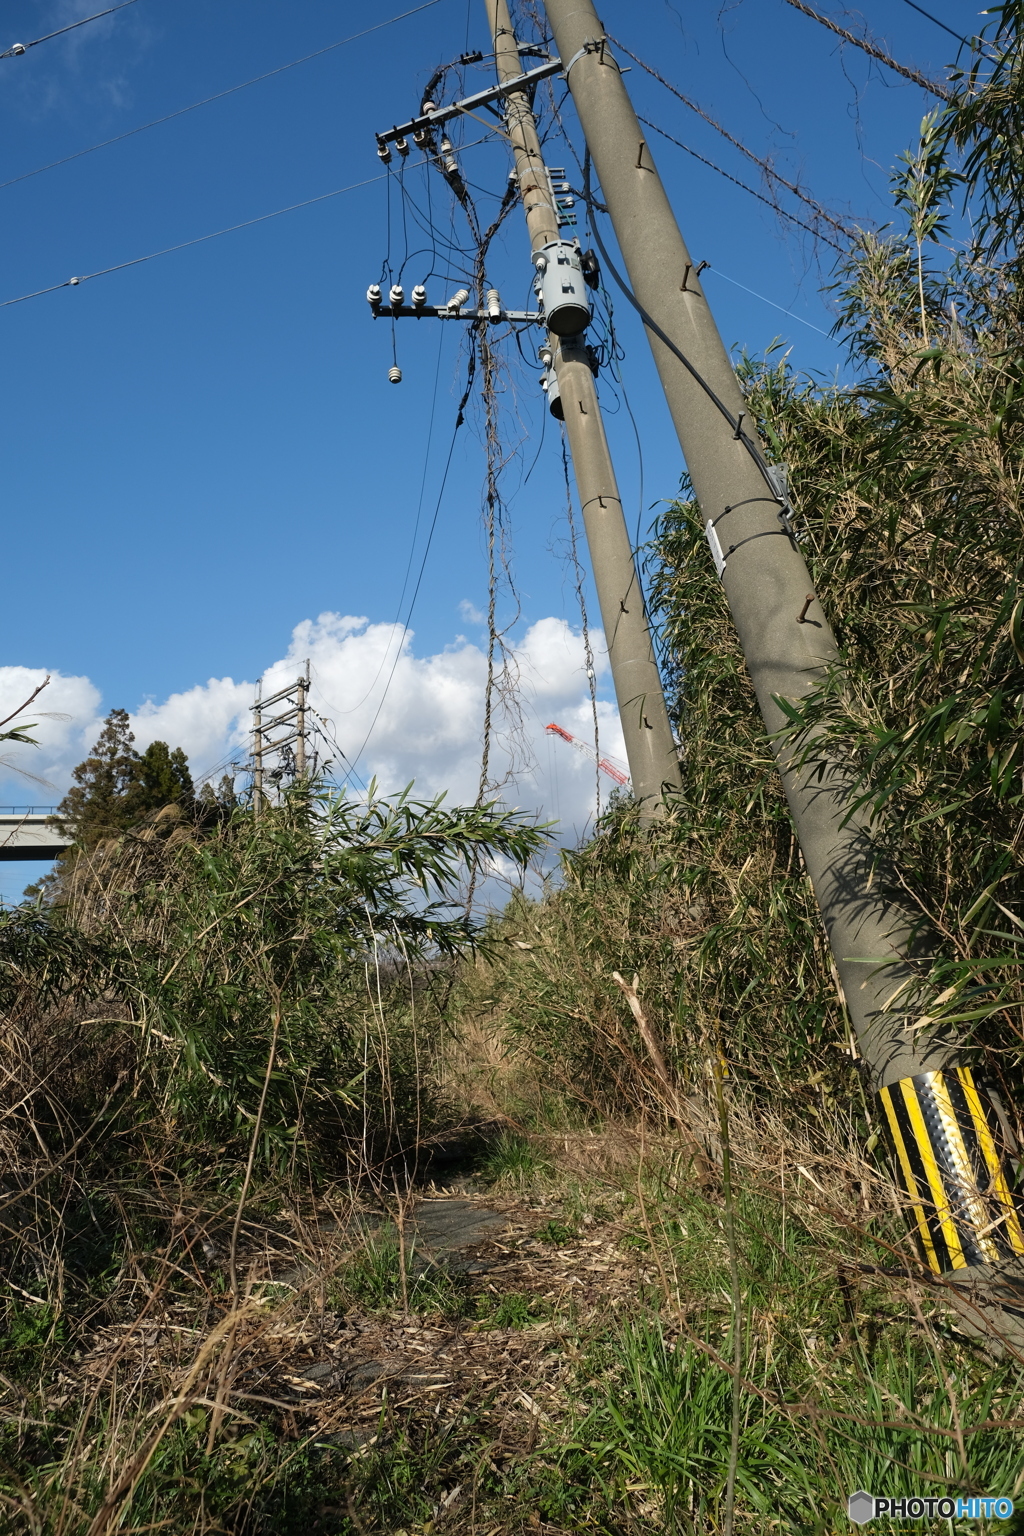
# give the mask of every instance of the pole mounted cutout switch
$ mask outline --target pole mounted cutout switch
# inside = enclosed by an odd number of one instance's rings
[[[535,252],[533,258],[538,273],[534,287],[541,301],[547,326],[555,335],[568,337],[580,334],[590,322],[591,312],[578,245],[568,241],[559,240],[550,242]]]

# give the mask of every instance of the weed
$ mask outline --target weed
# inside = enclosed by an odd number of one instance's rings
[[[536,1236],[540,1241],[558,1246],[564,1245],[578,1237],[578,1231],[556,1219],[551,1219],[536,1232]]]
[[[551,1305],[535,1295],[519,1292],[509,1292],[499,1296],[483,1295],[476,1298],[476,1315],[483,1327],[498,1329],[520,1329],[550,1317],[552,1310]]]
[[[523,1191],[551,1174],[551,1162],[541,1154],[529,1140],[515,1133],[502,1132],[481,1162],[480,1169],[482,1176],[489,1182]]]

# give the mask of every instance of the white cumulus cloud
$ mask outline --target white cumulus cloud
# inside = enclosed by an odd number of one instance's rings
[[[384,792],[396,791],[414,780],[418,795],[446,794],[454,804],[474,799],[479,783],[487,667],[484,649],[460,636],[436,654],[417,655],[414,631],[360,617],[325,613],[296,625],[288,652],[262,674],[265,698],[294,682],[309,658],[312,709],[325,726],[316,750],[333,760],[333,773],[340,779],[355,762],[362,782],[376,775]],[[584,833],[594,814],[595,776],[592,762],[543,730],[553,720],[587,743],[594,737],[583,637],[564,620],[549,616],[530,625],[509,654],[515,699],[509,710],[496,695],[490,773],[505,802],[561,824],[561,839],[571,842]],[[109,706],[91,679],[55,674],[27,718],[37,722],[38,747],[9,745],[4,759],[49,782],[48,789],[3,769],[0,796],[4,803],[56,803],[69,788],[72,770],[95,742]],[[160,738],[185,750],[198,779],[230,759],[244,761],[248,750],[254,682],[213,677],[161,701],[146,700],[130,716],[139,749]],[[47,674],[42,668],[0,667],[0,716],[9,714]],[[614,705],[601,697],[598,706],[601,754],[623,759],[622,735]],[[602,634],[591,635],[599,687],[608,674]]]

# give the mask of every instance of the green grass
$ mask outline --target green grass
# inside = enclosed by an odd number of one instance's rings
[[[405,1292],[403,1286],[400,1246],[395,1238],[384,1236],[368,1239],[360,1250],[340,1270],[331,1288],[331,1300],[336,1305],[355,1305],[369,1312],[389,1312],[403,1307],[406,1301],[411,1312],[452,1318],[463,1315],[468,1304],[464,1280],[442,1265],[430,1264],[424,1268],[419,1260],[414,1245],[409,1245],[406,1251]]]
[[[528,1139],[515,1133],[502,1132],[480,1163],[480,1173],[487,1182],[521,1191],[548,1177],[552,1172],[550,1161],[544,1157]]]
[[[552,1310],[551,1305],[533,1294],[519,1292],[508,1292],[501,1296],[483,1295],[476,1298],[476,1316],[484,1327],[498,1329],[521,1329],[551,1316]]]

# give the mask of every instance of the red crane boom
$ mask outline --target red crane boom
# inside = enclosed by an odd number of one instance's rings
[[[593,747],[576,738],[561,726],[552,722],[545,727],[546,731],[556,734],[576,749],[594,761],[603,772],[621,786],[628,786],[630,782],[628,775],[623,772],[608,759],[599,756]]]

